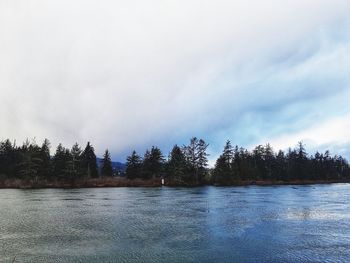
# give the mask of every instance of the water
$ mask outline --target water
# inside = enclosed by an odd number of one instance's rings
[[[350,184],[334,184],[330,185],[261,187],[257,186],[217,188],[213,187],[193,188],[103,188],[65,190],[61,189],[21,190],[6,189],[0,190],[0,262],[29,262],[350,262]]]

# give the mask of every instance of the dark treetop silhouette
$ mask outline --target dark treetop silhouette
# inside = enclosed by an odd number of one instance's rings
[[[110,154],[107,149],[99,166],[93,147],[89,141],[83,151],[77,143],[70,149],[66,148],[59,144],[54,155],[50,157],[50,143],[46,138],[41,146],[27,140],[22,146],[13,145],[8,139],[0,142],[0,182],[15,180],[20,180],[28,182],[34,187],[39,181],[44,188],[47,182],[64,182],[64,186],[75,186],[77,181],[96,179],[112,178],[120,175],[127,178],[123,180],[135,180],[139,179],[159,182],[159,178],[166,178],[167,185],[201,185],[205,184],[224,185],[234,185],[243,183],[268,182],[272,183],[281,182],[301,182],[305,181],[312,182],[347,181],[350,177],[350,169],[347,161],[341,156],[331,156],[329,152],[322,153],[316,152],[314,156],[307,154],[304,146],[300,141],[295,149],[289,149],[286,153],[280,150],[276,154],[268,143],[266,146],[259,145],[251,151],[237,146],[233,147],[229,141],[227,141],[222,153],[217,160],[214,169],[208,169],[208,158],[207,149],[208,145],[204,140],[193,137],[188,144],[181,147],[175,145],[166,160],[159,148],[154,146],[144,154],[143,158],[134,151],[127,157],[126,170],[118,170],[113,168]]]

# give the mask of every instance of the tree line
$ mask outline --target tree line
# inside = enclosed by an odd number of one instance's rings
[[[264,146],[260,145],[249,151],[243,147],[232,146],[230,141],[226,142],[222,153],[216,161],[214,168],[208,169],[208,145],[204,140],[192,137],[187,145],[180,146],[175,145],[166,158],[158,147],[154,146],[146,151],[142,157],[135,150],[126,158],[126,169],[124,175],[131,180],[139,178],[146,180],[165,178],[174,185],[195,185],[208,184],[227,185],[236,184],[243,181],[281,181],[310,180],[340,180],[350,178],[350,170],[348,162],[340,155],[331,156],[329,152],[321,153],[317,152],[313,155],[308,155],[302,142],[298,143],[297,147],[286,152],[282,151],[274,152],[269,144]],[[0,180],[12,178],[36,180],[44,179],[49,180],[72,180],[86,178],[111,177],[119,173],[113,169],[110,153],[106,150],[103,157],[101,165],[98,165],[93,146],[88,142],[83,150],[77,143],[70,148],[65,148],[61,143],[57,147],[55,152],[51,157],[50,150],[50,143],[46,138],[40,146],[35,141],[29,142],[28,140],[19,146],[7,139],[0,142]]]
[[[177,145],[174,146],[166,160],[161,151],[158,147],[153,146],[150,150],[146,150],[143,158],[134,151],[133,151],[131,155],[127,157],[126,168],[126,177],[130,179],[140,178],[145,179],[154,179],[158,177],[168,178],[170,180],[175,184],[182,185],[193,185],[204,184],[208,182],[207,175],[208,177],[208,156],[207,149],[208,145],[204,140],[193,137],[188,144],[181,147]]]
[[[103,160],[102,167],[99,172],[96,156],[93,147],[89,141],[83,151],[77,143],[73,145],[71,149],[65,147],[61,144],[58,145],[53,156],[50,155],[50,144],[49,140],[45,139],[41,146],[37,145],[35,141],[29,142],[28,140],[18,147],[8,139],[0,143],[0,179],[16,178],[19,179],[34,179],[32,180],[46,179],[50,180],[54,179],[71,180],[81,178],[97,178],[100,176],[113,176],[111,160],[108,150],[106,150]]]
[[[277,181],[316,180],[336,180],[345,179],[350,177],[350,171],[348,162],[340,155],[331,156],[329,152],[321,153],[317,152],[313,155],[309,155],[306,151],[303,143],[299,142],[296,148],[293,149],[289,148],[287,152],[281,150],[275,153],[269,143],[264,146],[260,145],[256,147],[251,151],[238,146],[232,147],[230,141],[227,141],[222,153],[217,160],[213,172],[213,180],[218,183],[223,184],[230,184],[239,181],[254,181],[258,180],[267,181]]]

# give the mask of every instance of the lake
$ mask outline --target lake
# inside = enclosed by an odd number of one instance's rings
[[[175,188],[112,188],[23,190],[7,189],[0,190],[0,262],[29,262],[328,262],[346,262],[350,260],[350,184],[332,184],[332,185],[221,187]]]

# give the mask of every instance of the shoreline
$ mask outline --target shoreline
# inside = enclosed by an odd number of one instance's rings
[[[132,180],[124,178],[98,178],[94,179],[61,180],[55,180],[51,181],[45,180],[38,180],[36,181],[32,180],[8,179],[0,182],[0,189],[40,189],[59,188],[68,189],[91,188],[116,187],[162,187],[161,179],[159,178],[146,180],[140,179],[134,179]],[[268,186],[291,185],[312,185],[323,184],[346,183],[350,183],[350,179],[334,180],[304,180],[282,181],[263,180],[253,181],[239,181],[226,184],[213,184],[209,183],[197,184],[184,184],[172,181],[165,180],[164,186],[171,187],[197,187],[204,186],[227,187],[250,186]]]

